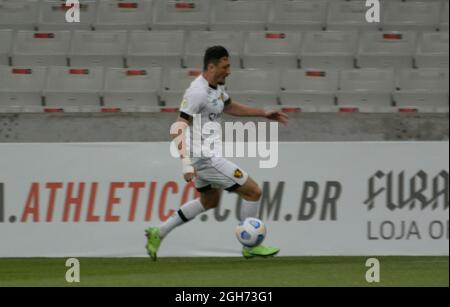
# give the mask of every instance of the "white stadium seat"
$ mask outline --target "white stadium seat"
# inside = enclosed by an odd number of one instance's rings
[[[98,30],[147,30],[150,26],[149,22],[151,21],[153,3],[152,0],[99,0],[94,28]]]
[[[77,66],[81,67],[96,66],[124,67],[124,56],[126,52],[127,44],[127,31],[74,31],[69,55],[71,66]]]
[[[71,31],[65,31],[41,32],[25,31],[17,31],[12,51],[12,59],[13,65],[20,66],[34,66],[57,65],[63,66],[67,64],[67,55],[69,50],[71,37]]]
[[[163,85],[162,98],[166,106],[179,107],[182,101],[184,93],[191,83],[193,81],[202,73],[202,69],[197,70],[191,69],[168,69],[165,73],[163,78]]]
[[[161,83],[162,73],[160,68],[142,69],[130,69],[110,68],[106,70],[105,81],[105,86],[103,95],[105,107],[119,107],[125,109],[131,107],[141,106],[145,107],[150,106],[159,106],[159,94],[161,87]]]
[[[300,55],[301,63],[302,68],[330,68],[349,69],[354,67],[354,61],[357,49],[358,39],[358,33],[355,31],[315,31],[311,32],[306,32]]]
[[[127,54],[127,63],[129,67],[180,67],[184,43],[184,31],[132,31],[130,35]]]
[[[0,28],[6,29],[21,30],[32,30],[36,27],[38,16],[39,8],[39,4],[38,0],[0,0]]]
[[[243,56],[243,67],[248,68],[298,68],[298,56],[301,46],[302,33],[294,32],[249,32],[246,37]]]
[[[214,31],[220,30],[241,31],[261,31],[265,30],[268,13],[268,2],[265,0],[213,0],[211,18],[210,29]]]
[[[0,66],[0,108],[9,107],[19,107],[30,106],[39,107],[43,104],[41,102],[42,92],[45,83],[47,68],[43,67],[32,67],[28,68],[24,67],[14,67]]]
[[[95,20],[96,8],[97,3],[93,0],[88,0],[80,1],[80,22],[74,22],[70,23],[66,21],[66,14],[72,6],[66,6],[66,1],[50,0],[42,0],[41,2],[39,16],[38,27],[40,31],[55,30],[70,30],[74,29],[85,30],[90,30]]]
[[[449,104],[449,72],[448,68],[436,69],[437,68],[416,69],[401,70],[398,75],[398,89],[394,94],[394,100],[399,107],[416,107],[420,109],[422,107],[444,107],[448,108]]]
[[[272,1],[269,13],[269,17],[267,26],[269,31],[282,31],[305,30],[321,30],[326,24],[327,7],[328,3],[327,0],[279,0],[277,1]]]
[[[440,68],[449,66],[449,32],[424,32],[420,37],[418,45],[418,50],[415,59],[416,66],[420,68],[429,67],[435,67]]]
[[[387,31],[392,30],[436,30],[439,26],[439,21],[441,6],[441,2],[431,1],[424,1],[420,2],[410,1],[404,2],[386,1],[384,7],[382,17],[383,15],[383,30]]]
[[[439,27],[441,31],[449,31],[449,1],[447,0],[443,0],[443,6],[440,19],[440,25]]]
[[[358,107],[362,109],[368,107],[373,109],[391,107],[392,103],[391,95],[394,89],[395,81],[394,71],[391,69],[357,69],[353,70],[344,70],[340,72],[340,88],[337,95],[338,99],[338,104],[345,107],[352,106]]]
[[[413,58],[416,48],[416,32],[374,32],[370,31],[362,33],[360,41],[359,49],[357,58],[358,66],[364,68],[412,68]]]
[[[209,25],[210,5],[211,0],[185,0],[179,1],[169,0],[156,0],[153,19],[152,28],[158,30],[207,30]]]
[[[277,69],[247,69],[245,70],[234,70],[227,79],[227,86],[228,92],[232,99],[245,104],[262,107],[265,106],[271,106],[279,104],[277,99],[280,88],[280,71]]]
[[[230,54],[230,62],[232,67],[236,68],[240,68],[240,58],[243,47],[243,41],[244,37],[242,32],[226,31],[192,31],[187,34],[185,50],[183,59],[185,67],[199,69],[203,68],[203,59],[205,51],[208,47],[219,45],[224,46]]]
[[[316,111],[325,108],[335,106],[335,96],[338,89],[339,75],[337,70],[305,69],[307,70],[286,70],[281,72],[281,86],[280,101],[282,105],[299,106],[302,108],[312,108]]]
[[[332,0],[329,4],[327,19],[327,30],[375,30],[381,28],[381,23],[368,23],[366,19],[366,13],[368,9],[366,6],[366,1],[364,0],[340,1],[342,0]]]
[[[0,65],[7,65],[9,64],[9,60],[8,58],[11,50],[11,46],[13,37],[13,32],[10,30],[0,30]]]
[[[103,86],[103,68],[98,67],[84,68],[56,67],[50,67],[48,73],[46,85],[43,93],[45,97],[46,105],[52,107],[69,107],[100,106],[100,96]]]

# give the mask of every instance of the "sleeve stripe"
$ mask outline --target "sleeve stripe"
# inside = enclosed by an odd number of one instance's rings
[[[227,105],[231,103],[232,102],[231,98],[228,98],[224,103],[224,105]]]
[[[190,121],[193,117],[190,115],[184,112],[180,112],[180,117],[188,121]]]

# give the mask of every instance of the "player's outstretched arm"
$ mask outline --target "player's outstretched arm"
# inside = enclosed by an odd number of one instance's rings
[[[224,113],[234,116],[255,117],[263,117],[275,121],[279,122],[285,125],[288,123],[288,115],[280,111],[272,111],[266,110],[259,108],[255,108],[244,105],[235,101],[233,101],[224,107]]]

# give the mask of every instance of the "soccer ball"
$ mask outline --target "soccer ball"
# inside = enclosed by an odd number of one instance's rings
[[[236,227],[236,236],[240,243],[247,247],[253,247],[261,244],[264,240],[266,236],[266,228],[263,222],[256,218],[247,218]]]

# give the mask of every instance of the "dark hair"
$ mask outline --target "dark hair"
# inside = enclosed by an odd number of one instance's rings
[[[208,64],[212,63],[216,65],[223,57],[229,57],[229,53],[228,53],[227,49],[222,46],[212,46],[214,47],[210,47],[205,51],[204,60],[204,71],[206,71],[208,66]]]

